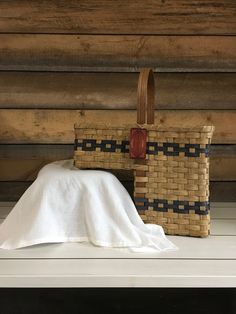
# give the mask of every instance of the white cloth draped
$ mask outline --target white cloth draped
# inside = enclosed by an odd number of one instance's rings
[[[41,169],[36,180],[22,196],[0,227],[0,249],[14,249],[42,243],[75,242],[87,241],[97,246],[112,247],[127,247],[136,252],[176,250],[176,246],[165,236],[162,227],[152,224],[144,224],[137,212],[134,204],[128,192],[114,175],[106,171],[94,170],[79,170],[73,167],[73,160],[65,160],[48,164]]]

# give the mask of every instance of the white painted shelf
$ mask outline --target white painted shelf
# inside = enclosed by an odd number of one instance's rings
[[[132,253],[125,249],[106,249],[83,243],[72,243],[39,245],[23,249],[7,251],[0,249],[0,287],[236,287],[236,203],[213,203],[211,212],[212,220],[211,236],[203,239],[197,238],[171,236],[170,239],[179,247],[179,251],[156,254]],[[5,202],[0,204],[0,220],[3,220],[15,204]]]

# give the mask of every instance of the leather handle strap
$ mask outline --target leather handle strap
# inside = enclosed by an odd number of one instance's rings
[[[137,115],[137,123],[140,124],[154,124],[154,110],[155,96],[154,75],[152,70],[148,68],[145,68],[140,71],[138,85],[138,94]]]

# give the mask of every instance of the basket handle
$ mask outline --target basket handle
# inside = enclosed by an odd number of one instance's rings
[[[138,85],[138,94],[137,115],[137,124],[154,124],[154,112],[155,94],[154,79],[154,75],[152,69],[146,68],[145,68],[140,71]]]

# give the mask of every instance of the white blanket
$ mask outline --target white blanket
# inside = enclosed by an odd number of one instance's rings
[[[138,214],[131,198],[126,190],[116,177],[109,172],[97,170],[79,170],[73,167],[73,160],[65,160],[49,164],[42,168],[35,181],[22,196],[0,227],[0,249],[14,249],[41,243],[70,242],[77,242],[88,241],[98,246],[111,247],[127,247],[136,252],[143,252],[149,250],[160,251],[177,249],[175,245],[166,238],[162,228],[158,225],[144,224]]]

